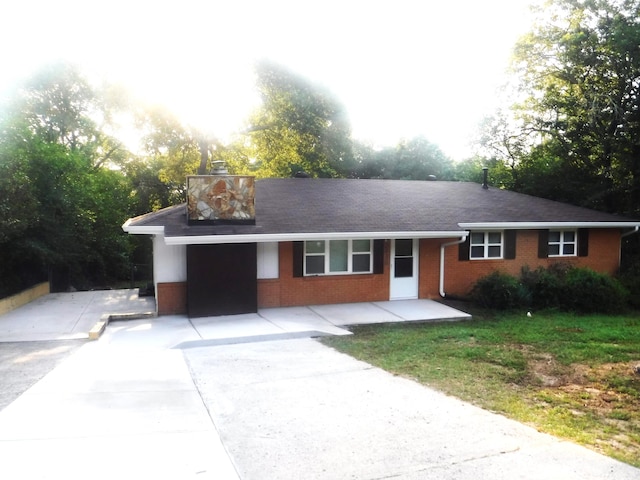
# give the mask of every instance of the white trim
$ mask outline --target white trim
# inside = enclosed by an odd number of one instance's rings
[[[504,235],[504,230],[488,230],[486,231],[474,231],[470,232],[469,260],[500,260],[504,259],[505,240]],[[490,248],[500,246],[500,256],[488,256]],[[483,256],[472,256],[473,247],[483,247]],[[499,244],[495,242],[490,242],[489,239],[491,233],[496,233],[500,234],[500,240]],[[474,234],[483,234],[483,243],[474,243],[472,238]]]
[[[564,230],[558,229],[554,229],[549,231],[549,235],[554,232],[559,234],[559,241],[553,241],[548,238],[547,245],[549,251],[552,246],[558,246],[558,254],[554,254],[548,253],[548,258],[574,257],[578,256],[578,231],[575,229],[568,229]],[[566,245],[573,245],[573,253],[569,254],[563,253]],[[566,233],[573,233],[573,241],[570,242],[565,240]]]
[[[379,239],[402,238],[443,238],[458,237],[465,232],[455,231],[420,231],[412,232],[407,231],[403,232],[341,232],[321,233],[317,232],[309,233],[256,234],[220,235],[186,236],[165,237],[165,241],[168,245],[189,244],[245,243],[277,242],[294,241],[317,240]]]
[[[128,219],[122,226],[123,231],[130,234],[141,234],[160,235],[164,235],[164,226],[131,226],[132,219]]]
[[[640,225],[638,222],[483,222],[481,223],[457,223],[461,228],[468,229],[548,229],[593,228],[633,228]]]
[[[307,252],[307,243],[315,241],[313,240],[308,240],[304,242],[303,265],[303,276],[308,277],[346,275],[373,274],[373,241],[370,239],[355,239],[358,240],[367,240],[369,243],[369,251],[353,251],[353,239],[339,241],[347,241],[347,270],[331,271],[331,241],[315,239],[324,243],[324,252]],[[307,273],[307,257],[324,257],[324,268],[322,273]],[[365,254],[369,255],[369,269],[366,271],[353,271],[353,256],[359,254]]]
[[[420,244],[419,239],[415,238],[412,239],[412,277],[395,277],[395,270],[396,250],[396,242],[399,238],[393,238],[391,244],[389,280],[389,300],[406,300],[419,298],[419,287],[420,269],[419,260],[420,252],[419,248]],[[409,258],[407,257],[398,257],[401,258]]]

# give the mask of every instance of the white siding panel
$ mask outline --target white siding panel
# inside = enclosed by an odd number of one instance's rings
[[[267,243],[257,243],[257,279],[270,279],[279,278],[279,265],[278,242],[271,242]]]
[[[153,237],[154,283],[173,282],[183,282],[187,280],[186,253],[186,245],[166,245],[164,241],[164,236],[157,235]]]

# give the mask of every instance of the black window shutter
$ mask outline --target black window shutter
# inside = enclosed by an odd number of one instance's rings
[[[304,273],[303,267],[304,257],[304,242],[298,241],[293,242],[293,277],[303,277]]]
[[[589,229],[584,228],[582,229],[578,229],[578,256],[583,257],[588,256],[589,246]]]
[[[468,235],[465,241],[459,244],[458,253],[458,257],[459,261],[465,261],[469,260],[470,252],[470,235]]]
[[[547,258],[549,250],[548,246],[549,230],[544,229],[537,231],[539,232],[538,239],[538,258]]]
[[[504,259],[516,259],[516,240],[517,230],[505,230],[504,235],[505,244]]]
[[[384,269],[384,239],[377,239],[373,241],[373,274],[382,274]]]

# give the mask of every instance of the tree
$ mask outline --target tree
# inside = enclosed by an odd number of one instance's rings
[[[75,66],[65,63],[57,63],[45,67],[36,74],[19,89],[19,94],[13,104],[8,107],[13,115],[22,117],[34,134],[47,143],[58,143],[75,152],[79,152],[97,168],[109,162],[119,163],[126,158],[126,150],[121,142],[106,134],[106,126],[111,123],[113,110],[119,105],[113,92],[107,97],[106,92],[98,92],[92,87]]]
[[[372,178],[418,180],[428,180],[434,177],[440,180],[449,180],[453,179],[454,163],[442,152],[438,146],[430,142],[424,136],[419,136],[412,139],[399,142],[397,146],[376,150],[365,145],[358,144],[355,149],[357,162],[352,175],[358,178]]]
[[[519,172],[531,177],[561,178],[563,183],[547,192],[553,196],[560,194],[564,200],[603,210],[631,215],[640,215],[640,2],[636,0],[553,0],[546,5],[532,32],[520,40],[515,49],[514,64],[521,90],[526,98],[514,110],[518,119],[522,121],[522,131],[535,132],[540,140],[525,152],[519,153]],[[522,180],[518,188],[525,188]]]
[[[137,126],[143,133],[143,149],[146,155],[144,161],[146,168],[137,167],[133,169],[139,173],[148,170],[144,174],[147,181],[150,180],[148,168],[154,170],[157,177],[164,186],[158,185],[155,181],[146,183],[147,188],[154,184],[164,191],[166,186],[169,190],[169,204],[184,201],[187,175],[195,175],[201,168],[202,158],[200,145],[201,141],[201,136],[195,129],[191,129],[182,124],[172,113],[162,107],[150,106],[140,110],[137,115]],[[164,199],[164,192],[156,192],[156,200]],[[161,200],[159,207],[167,206]]]
[[[110,140],[95,123],[95,105],[107,111],[101,99],[74,70],[61,67],[47,70],[29,82],[0,114],[0,224],[0,294],[8,294],[52,274],[55,289],[71,282],[79,287],[100,284],[127,272],[127,257],[130,243],[119,227],[131,212],[131,187],[127,179],[112,161],[122,149],[115,145],[107,153],[103,148]]]
[[[254,172],[256,176],[269,177],[289,177],[301,170],[314,177],[325,177],[348,176],[353,166],[353,156],[349,125],[344,108],[324,89],[311,83],[276,64],[264,62],[257,66],[258,90],[262,99],[262,106],[251,116],[245,138],[240,138],[233,153],[226,152],[237,169]]]

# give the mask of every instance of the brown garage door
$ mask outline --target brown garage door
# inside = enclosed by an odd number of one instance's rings
[[[213,316],[257,312],[257,253],[256,244],[219,244],[215,245],[187,245],[187,310],[190,317]]]

